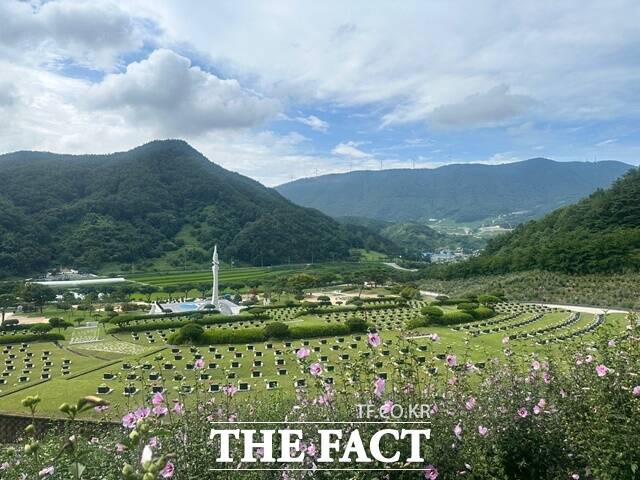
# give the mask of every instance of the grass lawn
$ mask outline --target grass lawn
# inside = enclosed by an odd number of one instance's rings
[[[39,394],[42,398],[41,411],[46,414],[56,415],[59,404],[89,394],[97,394],[99,386],[106,385],[111,392],[102,395],[112,403],[111,411],[117,416],[125,410],[141,403],[154,387],[168,390],[188,401],[194,394],[186,393],[188,388],[198,384],[208,391],[232,383],[247,389],[243,396],[274,394],[292,395],[297,380],[303,377],[302,366],[295,353],[303,344],[313,350],[308,361],[319,361],[328,372],[335,372],[333,378],[338,383],[348,374],[353,359],[368,351],[366,334],[286,342],[272,341],[250,344],[191,347],[183,346],[177,348],[165,345],[165,340],[171,331],[154,331],[150,320],[148,332],[103,335],[102,342],[70,345],[73,329],[65,331],[67,340],[60,343],[35,343],[23,348],[20,344],[0,348],[0,360],[5,366],[13,363],[14,369],[4,376],[5,384],[0,386],[0,411],[23,412],[19,401],[27,395]],[[418,315],[423,302],[413,301],[407,307],[390,310],[366,311],[367,321],[376,326],[385,343],[368,358],[381,375],[393,370],[391,363],[403,355],[410,355],[417,362],[430,362],[434,355],[439,356],[436,362],[444,362],[442,357],[447,353],[458,354],[460,362],[470,361],[479,364],[503,352],[503,337],[526,333],[532,334],[542,329],[557,326],[555,330],[530,338],[510,341],[508,347],[516,353],[538,353],[542,355],[561,352],[565,343],[537,344],[540,340],[577,331],[576,342],[588,339],[592,333],[582,332],[593,320],[593,315],[582,314],[580,320],[562,327],[570,312],[545,311],[541,318],[536,319],[536,312],[525,307],[511,318],[504,312],[489,320],[469,323],[466,330],[443,326],[427,327],[403,332],[406,321]],[[319,315],[296,317],[299,307],[270,310],[273,319],[300,324],[314,324],[345,321],[351,313],[343,312],[327,312]],[[609,329],[611,337],[620,334],[624,328],[624,314],[611,314],[598,330]],[[18,380],[27,363],[31,364],[28,381],[23,383]],[[45,367],[49,368],[50,380],[37,384]],[[196,358],[205,360],[205,369],[197,370],[192,367]],[[408,351],[403,350],[403,336],[412,339]],[[127,385],[138,391],[130,396],[123,395]],[[436,332],[441,339],[434,343],[428,336]],[[243,322],[235,325],[239,328],[250,327],[252,322]],[[490,327],[482,327],[484,322],[491,322]]]

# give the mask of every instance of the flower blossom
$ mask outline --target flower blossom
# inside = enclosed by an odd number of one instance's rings
[[[310,372],[315,378],[323,373],[323,369],[321,364],[318,361],[310,366]]]
[[[160,472],[160,476],[163,478],[172,478],[175,472],[175,468],[172,462],[168,460],[165,466]]]
[[[607,367],[603,364],[598,364],[600,365],[596,366],[596,372],[598,377],[604,377],[609,372],[609,368]]]
[[[55,473],[55,469],[53,466],[49,466],[39,471],[39,477],[43,478],[47,478]]]
[[[370,333],[368,336],[368,342],[372,347],[376,347],[380,346],[382,341],[380,335],[376,333]]]
[[[448,356],[447,354],[446,360],[447,364],[451,367],[457,366],[457,357],[454,355],[449,354]]]
[[[374,393],[376,397],[380,398],[385,389],[386,382],[384,378],[380,377],[375,380],[374,385]]]
[[[478,426],[478,432],[481,437],[486,437],[488,433],[488,428],[483,426]]]
[[[429,465],[425,468],[424,473],[424,475],[425,479],[430,480],[435,480],[438,478],[439,474],[437,469],[433,465]]]
[[[311,352],[309,348],[303,347],[299,349],[298,349],[296,353],[297,358],[302,360],[303,359],[307,358],[310,354]]]
[[[528,410],[525,407],[521,407],[518,411],[518,415],[522,418],[526,418],[529,414]]]

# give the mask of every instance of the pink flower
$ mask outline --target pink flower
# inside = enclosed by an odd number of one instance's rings
[[[154,394],[152,398],[152,404],[156,406],[161,405],[165,402],[165,399],[162,393],[158,392]]]
[[[588,363],[588,364],[593,362],[594,358],[592,355],[587,355],[585,358],[585,362]]]
[[[473,410],[476,404],[476,400],[474,397],[470,397],[465,403],[465,408],[469,411]]]
[[[205,364],[204,360],[202,359],[196,359],[195,364],[194,362],[194,367],[197,369],[203,369]]]
[[[596,372],[598,376],[599,377],[603,377],[607,374],[609,370],[604,364],[599,364],[601,365],[596,366]]]
[[[638,385],[634,387],[632,391],[632,395],[635,397],[640,397],[640,385]]]
[[[310,349],[306,348],[307,347],[303,347],[299,349],[298,349],[296,353],[298,359],[302,359],[300,360],[307,358],[310,354],[311,353]]]
[[[439,474],[437,469],[433,465],[429,465],[425,468],[424,473],[424,475],[425,479],[430,480],[435,480],[437,479]]]
[[[323,373],[323,369],[321,364],[318,361],[310,366],[310,372],[315,378]]]
[[[534,360],[531,365],[533,370],[536,371],[540,369],[541,367],[540,362],[536,360]]]
[[[518,411],[518,415],[522,418],[526,418],[529,414],[527,409],[525,407],[521,407]]]
[[[377,347],[381,345],[381,337],[376,333],[372,333],[368,335],[368,343],[373,347]]]
[[[434,342],[440,341],[439,340],[440,338],[438,334],[437,333],[433,333],[429,335],[430,340]]]
[[[616,346],[616,344],[615,339],[614,341],[613,339],[608,341],[608,347],[612,348]]]
[[[478,432],[481,437],[486,437],[486,436],[488,433],[488,428],[483,426],[478,426]]]
[[[177,414],[182,414],[184,410],[184,407],[182,403],[180,403],[176,402],[173,407],[172,411]]]
[[[384,378],[380,377],[375,380],[374,385],[374,393],[376,397],[380,398],[385,389],[386,382]]]
[[[536,404],[533,408],[533,412],[536,416],[537,415],[541,413],[541,408],[537,405]]]
[[[39,476],[42,478],[46,478],[54,474],[55,470],[56,469],[52,466],[50,466],[43,469],[39,472]]]
[[[546,400],[543,398],[541,398],[538,403],[537,405],[541,408],[544,408],[546,405]]]
[[[168,460],[165,466],[160,472],[160,476],[163,478],[172,478],[175,472],[175,468],[172,462]]]
[[[158,447],[159,443],[158,437],[154,436],[150,438],[149,443],[150,447],[154,448]]]
[[[453,367],[457,365],[457,357],[454,355],[450,355],[447,355],[446,360],[447,364],[451,367]]]
[[[509,343],[510,339],[509,336],[504,336],[502,339],[502,343],[505,345]]]
[[[137,422],[137,419],[134,413],[127,413],[122,419],[122,425],[126,428],[127,428],[131,429],[135,427]]]
[[[168,408],[165,406],[161,405],[157,405],[152,409],[153,413],[157,416],[164,416],[168,414]]]
[[[574,480],[578,480],[580,479],[580,475],[578,473],[574,473],[571,475],[571,479]]]
[[[223,388],[223,393],[230,397],[232,397],[237,393],[238,389],[235,385],[228,385],[224,387]]]
[[[551,376],[548,372],[544,372],[543,375],[543,380],[545,384],[549,384],[551,381]]]
[[[149,416],[151,412],[151,409],[147,407],[139,407],[134,413],[134,414],[138,420],[143,419]]]
[[[462,428],[459,423],[454,427],[453,431],[454,435],[459,439],[461,439],[463,429]]]
[[[317,451],[315,446],[314,443],[310,443],[307,448],[306,450],[306,454],[309,456],[313,457],[316,455],[316,451]]]
[[[126,445],[125,445],[121,443],[117,443],[116,446],[116,452],[119,454],[123,453],[127,448]]]
[[[392,410],[394,406],[394,402],[391,400],[387,400],[383,405],[381,408],[381,412],[384,414],[389,414]]]

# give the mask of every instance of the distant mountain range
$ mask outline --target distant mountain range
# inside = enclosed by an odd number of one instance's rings
[[[404,169],[373,171],[360,171],[301,179],[275,187],[281,194],[297,204],[315,208],[333,217],[352,216],[391,221],[418,221],[433,218],[446,218],[461,222],[467,222],[516,213],[523,220],[539,217],[552,210],[577,201],[599,188],[608,187],[617,178],[629,170],[632,166],[617,161],[585,162],[558,162],[543,158],[535,158],[526,161],[497,165],[467,164],[454,164],[432,169]]]
[[[568,273],[635,272],[640,271],[640,168],[628,172],[608,189],[599,190],[574,205],[558,209],[541,219],[521,225],[511,233],[496,238],[490,241],[485,251],[477,258],[445,269],[449,274],[462,275],[497,273],[538,269]]]
[[[54,266],[72,266],[95,270],[106,265],[116,268],[135,263],[163,259],[168,266],[207,265],[214,243],[219,244],[223,260],[259,265],[348,259],[351,247],[384,250],[392,247],[390,242],[361,226],[345,226],[318,211],[293,204],[277,192],[241,175],[226,170],[210,161],[182,140],[154,141],[129,151],[107,155],[63,155],[25,151],[0,155],[0,277],[40,272]]]

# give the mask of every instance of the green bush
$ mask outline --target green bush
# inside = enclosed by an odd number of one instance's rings
[[[50,325],[46,323],[37,323],[39,324],[34,324],[29,327],[29,330],[34,333],[48,333],[53,327]]]
[[[290,326],[289,329],[290,338],[295,339],[322,337],[345,335],[350,333],[349,327],[345,324],[341,323],[329,323],[321,325],[300,325]]]
[[[190,323],[180,328],[179,334],[183,341],[186,342],[198,343],[204,334],[204,330],[202,326],[194,323]]]
[[[203,336],[201,340],[202,344],[210,345],[219,344],[231,344],[244,343],[261,342],[267,340],[264,327],[252,327],[254,328],[239,329],[221,328],[208,330]]]
[[[346,324],[349,329],[351,333],[362,333],[367,332],[369,327],[366,321],[361,317],[351,317],[347,319]]]
[[[464,303],[460,303],[457,305],[457,309],[465,311],[470,311],[475,309],[479,306],[477,303],[467,302],[462,302]]]
[[[432,322],[430,318],[424,317],[417,317],[419,318],[408,319],[410,320],[406,321],[406,325],[407,329],[411,330],[427,326]]]
[[[442,324],[446,325],[450,325],[464,323],[473,321],[474,317],[469,313],[462,311],[451,311],[445,313],[441,318]]]
[[[483,305],[492,305],[497,303],[500,302],[500,298],[496,296],[492,295],[479,295],[478,298],[478,302]]]
[[[270,322],[264,327],[266,338],[283,339],[289,337],[289,328],[287,324],[283,322]]]
[[[35,342],[61,341],[65,339],[64,335],[60,334],[50,333],[41,333],[37,334],[32,334],[3,335],[0,336],[0,344],[7,344]]]
[[[476,319],[485,319],[493,317],[496,314],[494,310],[485,306],[480,306],[468,312]]]
[[[428,305],[430,306],[425,306],[420,309],[421,313],[426,316],[437,318],[442,317],[444,314],[443,310],[435,306]]]

